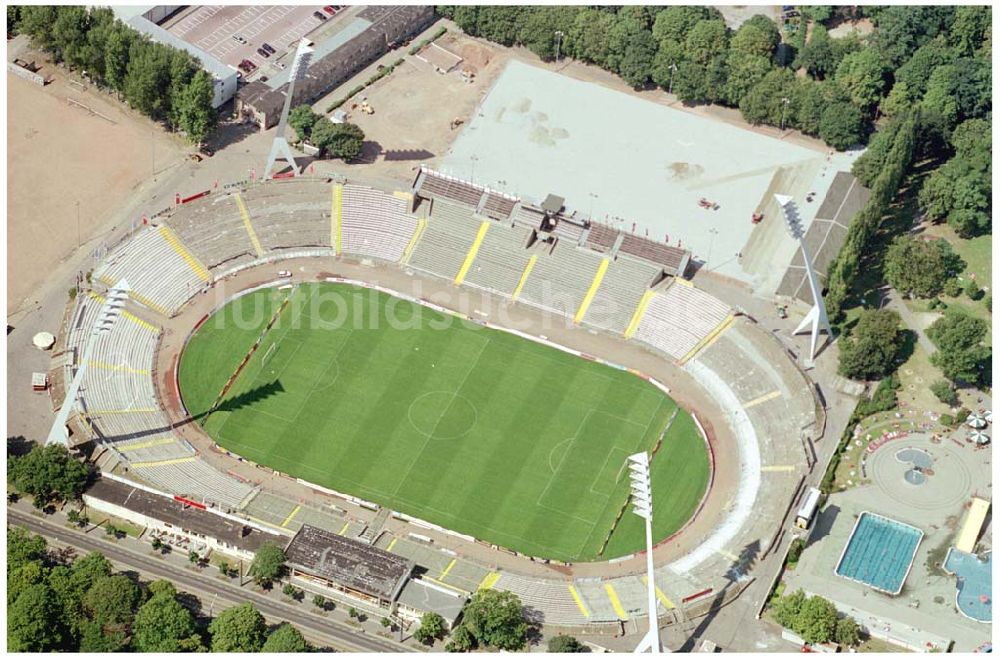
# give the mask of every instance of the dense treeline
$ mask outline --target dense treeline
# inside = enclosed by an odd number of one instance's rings
[[[65,63],[70,69],[84,71],[96,85],[112,89],[131,106],[155,120],[165,122],[171,130],[183,130],[192,142],[201,143],[214,128],[218,119],[212,105],[214,93],[212,77],[203,70],[198,60],[186,52],[151,40],[115,18],[111,8],[74,6],[8,6],[8,33],[23,33],[29,36],[35,46],[48,52],[57,63]]]
[[[734,31],[727,28],[717,8],[676,6],[579,7],[439,6],[439,13],[454,20],[466,33],[509,46],[524,45],[546,61],[564,55],[603,67],[637,88],[655,85],[675,93],[685,103],[714,103],[738,108],[749,122],[796,128],[841,150],[863,141],[879,114],[898,112],[921,101],[957,122],[963,116],[981,116],[989,103],[989,65],[989,7],[863,7],[857,10],[872,19],[878,28],[872,38],[831,38],[824,25],[814,22],[810,39],[805,40],[806,24],[791,24],[795,30],[785,42],[775,22],[761,15],[753,17]],[[853,9],[805,6],[803,12],[818,22]]]
[[[125,651],[148,652],[248,652],[265,651],[282,652],[307,651],[309,647],[298,630],[286,623],[269,632],[263,616],[249,603],[223,611],[212,621],[196,618],[191,609],[198,610],[197,600],[180,592],[168,581],[140,582],[131,574],[115,573],[107,557],[95,551],[74,560],[70,554],[50,550],[42,537],[32,535],[18,527],[10,527],[7,536],[7,637],[9,650],[13,652],[110,652]]]

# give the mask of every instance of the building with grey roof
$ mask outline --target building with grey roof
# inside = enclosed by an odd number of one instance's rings
[[[328,41],[317,45],[316,55],[302,80],[296,82],[292,106],[313,102],[350,78],[393,48],[427,28],[435,19],[433,6],[371,6],[361,12],[357,18],[370,22],[366,29],[347,40],[342,42],[343,33],[353,34],[359,24],[356,20],[332,38],[333,49]],[[246,85],[237,96],[237,112],[254,120],[265,130],[277,124],[280,117],[288,87],[287,81],[276,88],[258,80]]]
[[[351,538],[346,537],[306,524],[301,527],[285,549],[286,563],[293,577],[298,577],[326,588],[343,592],[382,607],[388,607],[396,600],[410,576],[415,564],[410,560]]]

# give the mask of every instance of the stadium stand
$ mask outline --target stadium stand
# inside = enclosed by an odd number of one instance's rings
[[[617,230],[602,224],[594,222],[590,224],[589,232],[587,232],[585,239],[586,245],[592,249],[604,253],[611,252],[618,240],[620,232]]]
[[[176,312],[207,280],[207,274],[200,264],[182,255],[163,233],[153,227],[145,227],[113,253],[94,272],[94,277],[109,286],[115,285],[120,279],[125,278],[131,287],[130,297],[159,313],[169,316]]]
[[[438,200],[433,204],[432,213],[427,226],[409,259],[409,265],[434,275],[451,279],[458,273],[481,227],[481,221],[475,218],[471,212],[461,206]]]
[[[635,334],[636,339],[678,360],[686,356],[728,317],[729,309],[724,303],[688,284],[677,280],[664,292],[655,296],[650,302]]]
[[[581,625],[590,622],[573,598],[566,582],[560,582],[523,577],[509,572],[503,572],[493,588],[512,592],[519,596],[523,605],[534,617],[541,616],[540,622],[551,625]]]
[[[520,227],[511,227],[503,225],[493,225],[487,233],[478,251],[476,258],[464,280],[466,284],[508,296],[513,293],[530,258],[530,252],[525,248],[531,232]]]
[[[330,246],[329,217],[329,208],[323,205],[329,186],[320,181],[301,180],[297,181],[282,181],[274,185],[258,186],[247,191],[244,197],[257,236],[262,246],[266,251],[307,246]]]
[[[542,253],[536,248],[532,251],[538,254],[538,258],[531,273],[526,282],[518,300],[525,303],[572,317],[577,311],[591,285],[602,260],[597,254],[577,248],[571,244],[564,244],[560,242],[550,254]]]
[[[425,167],[421,167],[413,187],[413,193],[415,197],[431,200],[443,200],[455,202],[475,209],[479,209],[485,189],[468,182],[436,172]]]
[[[685,250],[647,239],[633,234],[623,233],[621,237],[621,242],[618,252],[632,255],[646,260],[661,266],[667,274],[679,277],[684,277],[690,260],[690,254]]]
[[[357,185],[347,185],[343,187],[341,227],[341,251],[396,262],[400,260],[417,226],[417,218],[406,211],[407,201],[369,187]]]
[[[611,263],[584,317],[585,323],[620,334],[624,333],[643,295],[661,274],[661,270],[652,264],[625,256],[620,257]]]
[[[238,259],[251,260],[257,257],[246,231],[238,208],[229,194],[212,197],[201,203],[185,204],[174,209],[166,220],[166,224],[175,232],[182,243],[211,271],[224,264],[227,268],[234,266],[232,262]]]
[[[197,457],[191,456],[179,459],[144,463],[136,462],[132,463],[129,472],[131,476],[138,477],[162,488],[170,493],[185,496],[193,500],[218,504],[231,509],[239,508],[244,501],[256,490],[249,485],[236,480],[224,474]]]

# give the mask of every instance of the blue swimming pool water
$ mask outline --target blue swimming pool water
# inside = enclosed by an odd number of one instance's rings
[[[972,619],[983,622],[991,622],[992,616],[992,553],[987,553],[985,561],[980,561],[976,555],[963,552],[952,547],[949,551],[944,567],[947,571],[956,575],[958,592],[957,603],[962,612]],[[986,596],[986,601],[981,600],[982,596]]]
[[[901,590],[913,560],[917,548],[924,533],[912,526],[868,512],[862,512],[850,537],[835,571],[837,575],[866,584],[878,590],[891,594],[898,594]]]

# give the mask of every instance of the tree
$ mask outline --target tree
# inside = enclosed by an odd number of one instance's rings
[[[260,651],[265,641],[266,627],[263,616],[249,602],[224,610],[209,624],[208,630],[211,635],[211,652],[255,652]]]
[[[952,384],[946,380],[938,380],[930,385],[930,390],[941,402],[951,407],[957,406],[959,400],[957,394]]]
[[[652,35],[657,42],[662,44],[666,40],[677,42],[682,42],[693,27],[700,21],[711,18],[709,8],[698,6],[689,6],[679,5],[666,7],[658,13],[652,27]]]
[[[898,313],[888,309],[865,309],[862,313],[850,337],[841,343],[839,361],[839,373],[851,379],[879,379],[887,375],[895,369],[902,338],[899,326],[900,320]]]
[[[325,597],[318,594],[313,596],[312,602],[318,609],[325,610],[327,602]]]
[[[780,34],[773,21],[764,16],[758,14],[742,24],[737,30],[730,41],[730,55],[763,57],[770,60],[781,40]]]
[[[524,620],[521,601],[514,593],[490,589],[477,591],[463,611],[464,625],[479,644],[498,648],[502,650],[513,651],[519,650],[525,646],[528,626]]]
[[[270,653],[307,652],[311,649],[299,630],[289,623],[284,623],[268,635],[267,639],[261,649],[261,652]]]
[[[171,584],[167,584],[172,587],[168,590],[160,590],[138,609],[133,625],[132,647],[139,652],[155,652],[164,653],[197,650],[201,645],[201,640],[196,631],[193,615],[177,601]]]
[[[605,67],[608,55],[608,42],[609,34],[616,20],[613,14],[592,8],[585,8],[577,14],[567,38],[567,46],[566,53],[581,60]]]
[[[889,69],[876,50],[870,48],[866,48],[859,51],[846,55],[841,61],[836,70],[836,80],[849,94],[852,102],[863,110],[867,110],[875,106],[883,96],[886,86],[886,79]]]
[[[706,65],[716,56],[725,54],[728,49],[728,41],[729,35],[725,23],[720,19],[712,19],[710,20],[701,20],[692,27],[686,37],[686,48],[689,58],[697,64]]]
[[[356,158],[361,154],[364,138],[364,134],[361,128],[354,124],[348,123],[334,124],[328,121],[319,121],[313,127],[311,137],[312,144],[320,149],[321,155],[326,154],[346,161]]]
[[[256,552],[248,573],[253,577],[258,584],[268,584],[284,574],[286,557],[283,550],[276,545],[269,543],[264,543]]]
[[[8,650],[12,652],[50,652],[60,648],[65,640],[58,601],[52,589],[46,583],[39,583],[28,587],[20,594],[7,611],[7,636]]]
[[[962,6],[956,8],[955,19],[948,36],[950,42],[956,53],[962,56],[971,56],[980,48],[991,31],[991,6]]]
[[[7,568],[8,574],[29,562],[42,562],[47,558],[46,554],[47,544],[44,537],[32,534],[22,527],[12,526],[7,529]]]
[[[109,85],[119,93],[119,99],[124,90],[130,52],[132,44],[136,37],[136,33],[124,26],[120,21],[116,21],[111,28],[107,37],[104,54],[105,59],[104,68],[105,79]]]
[[[835,72],[839,60],[837,59],[833,41],[829,36],[827,29],[821,25],[814,25],[808,43],[799,53],[796,61],[797,65],[804,68],[811,77],[818,79],[823,79]]]
[[[971,300],[976,301],[982,298],[984,294],[983,291],[974,280],[970,278],[964,288],[964,292]]]
[[[289,114],[288,123],[295,131],[299,140],[306,140],[310,138],[311,132],[314,125],[324,117],[315,113],[310,106],[306,104],[302,104],[292,109]]]
[[[123,648],[131,631],[131,627],[142,596],[139,587],[127,576],[119,574],[110,576],[99,577],[86,592],[81,601],[83,611],[91,625],[84,628],[84,639],[81,643],[81,651],[116,651]]]
[[[739,55],[735,51],[730,53],[727,64],[728,72],[725,88],[725,99],[728,104],[737,106],[746,95],[757,86],[772,69],[770,58],[757,55]]]
[[[812,596],[804,602],[798,616],[797,623],[793,630],[809,643],[823,643],[828,642],[834,638],[838,615],[835,606],[829,601],[819,596]]]
[[[59,444],[49,444],[44,446],[36,445],[26,456],[8,458],[8,482],[20,491],[34,496],[36,508],[43,508],[51,502],[57,500],[70,501],[78,498],[87,483],[88,471],[84,464],[70,455],[67,449]]]
[[[569,653],[586,652],[587,648],[574,637],[561,634],[550,638],[548,644],[548,651],[551,653]]]
[[[608,37],[608,54],[606,62],[608,67],[616,72],[629,84],[635,88],[642,87],[649,80],[653,67],[653,63],[657,48],[657,44],[649,30],[636,20],[627,18],[616,22]]]
[[[861,110],[850,102],[842,101],[835,101],[827,106],[822,112],[819,128],[819,136],[828,144],[839,151],[860,143],[863,137],[864,125],[864,120]]]
[[[804,591],[801,588],[793,593],[779,598],[773,608],[773,614],[777,623],[786,628],[793,628],[799,616],[806,598]]]
[[[182,87],[174,98],[173,103],[176,108],[178,127],[184,131],[191,142],[200,145],[214,129],[217,121],[217,116],[212,104],[214,97],[214,85],[211,77],[205,70],[198,70],[186,85]]]
[[[853,617],[847,616],[837,621],[835,633],[835,641],[842,646],[851,647],[858,645],[860,641],[860,629],[857,623]]]
[[[433,644],[434,640],[442,638],[446,629],[446,624],[442,616],[434,612],[429,612],[422,615],[420,627],[413,633],[418,642],[427,645]]]
[[[941,239],[929,241],[908,236],[897,236],[890,245],[886,253],[884,264],[886,280],[905,297],[931,298],[940,294],[945,283],[961,271],[966,265],[953,251],[948,243]]]
[[[939,349],[931,355],[931,363],[940,368],[946,377],[954,382],[964,382],[987,385],[991,381],[990,366],[991,349],[981,343],[989,330],[989,325],[985,320],[950,310],[945,315],[934,322],[927,330],[927,335]]]
[[[112,567],[110,562],[104,555],[97,552],[91,552],[73,562],[72,569],[72,581],[81,598],[98,580],[112,575]]]
[[[9,605],[17,599],[19,595],[31,586],[45,582],[46,578],[46,569],[41,561],[32,561],[23,564],[12,570],[8,569],[7,580],[7,604]]]
[[[284,595],[290,598],[294,598],[298,591],[297,590],[294,585],[290,583],[286,583],[283,588],[282,591]]]
[[[476,648],[476,640],[472,634],[466,626],[460,625],[453,630],[448,641],[445,646],[445,652],[468,652]]]
[[[31,39],[33,45],[39,48],[47,50],[53,49],[54,41],[52,30],[58,16],[58,8],[54,6],[36,5],[24,5],[20,9],[21,18],[20,27],[21,32],[28,35]]]

